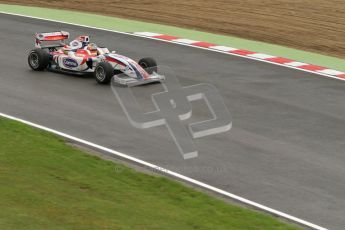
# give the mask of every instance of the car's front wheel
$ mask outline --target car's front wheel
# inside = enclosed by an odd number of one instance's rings
[[[148,57],[144,58],[143,58],[139,60],[138,64],[150,74],[152,74],[154,72],[158,73],[157,72],[157,65],[156,61],[152,58]]]
[[[31,68],[36,71],[41,71],[47,68],[49,64],[49,55],[45,50],[38,48],[31,50],[28,56],[28,63]]]
[[[104,62],[100,62],[96,67],[94,72],[94,76],[97,82],[97,83],[102,84],[108,84],[111,80],[114,74],[114,70],[110,63]]]

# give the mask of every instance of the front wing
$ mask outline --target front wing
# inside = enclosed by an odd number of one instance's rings
[[[129,87],[147,84],[155,82],[160,82],[165,80],[165,77],[156,73],[152,73],[148,78],[144,79],[136,79],[128,76],[124,74],[114,75],[113,80],[115,82],[121,85],[129,86]]]

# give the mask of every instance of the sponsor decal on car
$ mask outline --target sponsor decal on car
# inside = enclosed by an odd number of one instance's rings
[[[63,58],[63,65],[69,68],[74,68],[78,67],[78,63],[75,59],[69,58]]]

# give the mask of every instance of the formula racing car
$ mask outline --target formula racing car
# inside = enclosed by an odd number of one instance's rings
[[[69,38],[69,33],[64,31],[59,32],[39,33],[35,34],[35,49],[31,50],[28,56],[28,63],[31,68],[36,71],[41,71],[47,69],[61,72],[83,74],[88,73],[92,73],[96,81],[101,84],[108,84],[114,78],[115,83],[128,86],[133,86],[162,81],[165,78],[157,73],[157,64],[155,60],[151,58],[143,58],[137,62],[125,56],[118,54],[114,51],[110,52],[107,48],[98,46],[90,41],[89,36],[84,35],[78,37],[67,45],[63,42]]]

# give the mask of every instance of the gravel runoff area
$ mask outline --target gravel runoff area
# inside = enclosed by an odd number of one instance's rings
[[[286,46],[299,49],[341,58],[345,58],[345,43],[344,39],[345,33],[345,6],[343,0],[266,0],[261,1],[253,0],[217,0],[213,1],[207,0],[192,0],[188,1],[177,0],[172,3],[166,0],[134,0],[125,2],[117,0],[93,0],[75,1],[61,0],[57,1],[35,0],[30,1],[24,0],[0,0],[0,3],[5,3],[26,5],[92,12],[119,17],[164,24],[235,36],[248,39]]]

